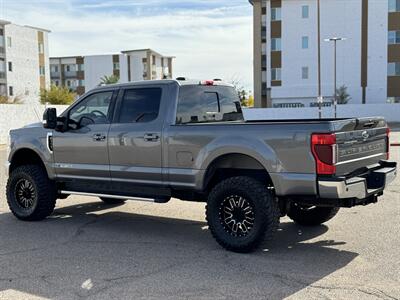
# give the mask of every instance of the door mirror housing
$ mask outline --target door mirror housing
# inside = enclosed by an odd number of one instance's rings
[[[57,112],[56,108],[47,108],[44,113],[43,118],[43,127],[47,129],[55,129],[57,126]]]

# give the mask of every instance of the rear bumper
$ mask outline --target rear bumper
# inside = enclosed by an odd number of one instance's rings
[[[375,167],[359,177],[331,179],[322,179],[318,181],[319,197],[322,199],[348,199],[357,202],[361,200],[372,198],[382,195],[384,190],[395,178],[397,174],[397,164],[394,162],[381,161],[378,166]]]

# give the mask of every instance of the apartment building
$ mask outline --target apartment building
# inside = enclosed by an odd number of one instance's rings
[[[8,97],[12,99],[17,98],[26,103],[34,103],[39,101],[40,89],[48,87],[50,83],[49,54],[48,47],[48,36],[49,30],[28,26],[21,26],[4,20],[0,20],[0,95]]]
[[[332,0],[251,0],[254,16],[254,90],[256,107],[304,107],[315,106],[318,96],[323,96],[326,105],[330,105],[334,94],[334,51],[333,43],[325,40],[334,37],[346,38],[337,42],[337,87],[345,85],[351,98],[350,103],[354,104],[365,103],[400,103],[400,0],[348,0],[344,1]]]
[[[66,86],[80,95],[99,85],[103,77],[114,75],[119,77],[119,82],[124,83],[133,81],[157,79],[166,79],[173,78],[173,59],[176,57],[168,56],[164,56],[151,49],[142,49],[138,50],[133,50],[123,51],[119,54],[109,55],[74,56],[75,57],[50,57],[51,80],[53,85],[60,86]]]

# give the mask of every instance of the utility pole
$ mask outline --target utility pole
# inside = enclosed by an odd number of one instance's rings
[[[336,120],[337,116],[337,41],[342,41],[346,38],[334,37],[333,38],[325,39],[325,41],[330,42],[334,41],[334,117]]]

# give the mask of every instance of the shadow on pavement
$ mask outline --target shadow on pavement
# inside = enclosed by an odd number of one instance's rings
[[[274,240],[265,244],[261,250],[251,254],[235,254],[221,249],[212,238],[204,222],[159,217],[112,211],[101,212],[111,207],[97,203],[89,203],[57,209],[52,217],[42,222],[28,223],[18,221],[9,213],[0,215],[0,224],[3,229],[0,236],[0,265],[1,271],[0,290],[14,290],[22,293],[49,298],[75,298],[82,297],[105,298],[137,298],[144,297],[164,298],[231,298],[251,297],[279,299],[290,296],[349,264],[358,254],[333,248],[344,243],[339,241],[322,240],[318,237],[327,231],[328,227],[303,228],[291,223],[282,223]]]

